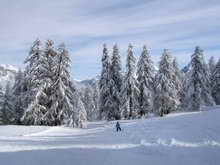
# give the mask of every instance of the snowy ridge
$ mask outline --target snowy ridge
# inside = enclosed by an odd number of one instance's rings
[[[198,147],[204,147],[209,146],[220,147],[220,142],[219,142],[212,140],[205,140],[202,142],[187,142],[178,140],[174,138],[173,138],[170,140],[159,139],[154,143],[150,143],[144,140],[141,140],[141,144],[144,146],[160,146],[177,147],[193,147],[191,148]]]
[[[50,145],[34,146],[20,145],[16,146],[16,145],[12,148],[11,149],[10,145],[2,147],[0,150],[0,152],[13,152],[24,151],[41,150],[61,149],[99,149],[103,150],[107,149],[112,150],[119,150],[132,148],[140,146],[141,145],[131,144],[125,144],[107,145],[103,144],[99,145],[91,145],[80,144],[76,145],[60,145],[62,146]]]
[[[93,130],[95,129],[86,130],[88,129],[83,129],[83,130],[75,128],[75,129],[70,128],[66,127],[56,126],[58,127],[52,127],[42,131],[29,134],[22,135],[25,137],[48,137],[48,138],[56,136],[57,137],[69,136],[72,135],[70,136],[82,135],[94,132],[94,131],[97,132],[97,129]],[[100,129],[99,129],[100,131],[102,130]]]
[[[94,87],[96,85],[100,78],[100,76],[95,76],[94,78],[90,78],[82,80],[80,80],[74,79],[73,82],[76,88],[80,90],[84,90],[85,88],[89,86],[90,87]]]
[[[0,67],[4,68],[5,70],[9,70],[13,71],[18,72],[19,69],[18,68],[13,66],[9,64],[0,64]]]
[[[201,113],[201,111],[197,111],[199,112],[181,112],[177,113],[179,112],[173,113],[172,113],[166,116],[166,118],[169,117],[167,118],[174,117],[187,115],[191,115]]]
[[[16,73],[17,75],[18,70],[17,68],[11,65],[5,64],[0,64],[0,86],[3,87],[3,90],[8,82],[9,83],[12,85],[13,85],[15,79]]]

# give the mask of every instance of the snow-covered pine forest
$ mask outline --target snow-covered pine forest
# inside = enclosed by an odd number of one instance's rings
[[[24,60],[25,68],[16,73],[15,80],[13,84],[8,83],[5,89],[0,89],[0,125],[7,125],[11,124],[20,125],[34,125],[57,126],[62,125],[82,128],[86,127],[87,121],[106,120],[117,120],[147,118],[151,115],[162,116],[173,112],[188,111],[199,111],[204,106],[211,106],[220,104],[220,58],[217,63],[212,57],[207,63],[204,58],[204,52],[200,47],[196,47],[194,52],[192,52],[191,60],[187,66],[183,69],[178,66],[177,59],[173,58],[170,50],[164,49],[158,67],[153,61],[148,47],[144,45],[140,56],[136,55],[131,44],[128,46],[126,58],[126,66],[122,66],[120,50],[118,45],[114,45],[111,55],[106,43],[100,51],[100,59],[102,68],[98,80],[91,84],[87,84],[85,88],[77,88],[70,73],[71,65],[70,55],[64,43],[56,46],[51,39],[44,43],[37,39],[31,46],[28,55]]]

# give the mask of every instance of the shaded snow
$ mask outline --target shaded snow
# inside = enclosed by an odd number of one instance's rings
[[[220,159],[219,155],[220,151],[220,122],[219,118],[220,114],[220,107],[215,107],[208,111],[171,114],[163,118],[152,118],[144,120],[121,121],[122,131],[117,133],[114,128],[115,122],[90,122],[87,129],[76,129],[64,127],[27,126],[0,126],[0,164],[9,165],[29,165],[31,161],[31,165],[47,165],[51,164],[56,165],[70,165],[74,164],[81,165],[143,165],[149,164],[160,165],[168,164],[171,165],[200,164],[198,165],[216,164],[220,164]]]

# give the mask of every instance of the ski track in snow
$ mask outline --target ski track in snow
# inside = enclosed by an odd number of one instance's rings
[[[42,159],[49,159],[46,155],[50,153],[59,152],[62,154],[66,155],[66,151],[71,151],[78,155],[78,152],[83,153],[92,154],[95,158],[88,156],[78,160],[77,164],[84,164],[83,160],[91,162],[91,165],[95,165],[99,164],[106,165],[113,165],[134,164],[134,160],[138,159],[137,165],[145,165],[147,161],[151,164],[164,164],[163,160],[158,162],[158,155],[169,164],[181,164],[183,164],[187,161],[189,165],[193,160],[195,164],[205,165],[208,164],[216,164],[220,163],[220,159],[217,155],[220,151],[220,131],[219,133],[220,123],[219,119],[220,113],[220,109],[218,108],[212,112],[210,111],[200,112],[171,114],[163,118],[152,118],[145,120],[134,120],[130,121],[126,120],[121,122],[122,132],[115,132],[115,122],[90,122],[87,129],[76,129],[64,127],[53,127],[2,126],[0,128],[0,164],[4,163],[4,165],[10,164],[17,165],[24,165],[26,159],[20,163],[17,163],[16,159],[8,155],[8,157],[1,154],[17,154],[23,152],[29,156],[34,165],[38,165],[38,159],[32,156],[30,151],[39,153]],[[51,157],[54,161],[59,162],[60,157]],[[70,156],[66,158],[74,162],[76,158]],[[183,159],[183,163],[179,163],[178,159]],[[191,154],[196,156],[188,157],[183,155],[192,155]],[[40,165],[49,165],[45,163]],[[121,156],[123,160],[119,160]],[[124,163],[124,159],[126,159],[126,163]]]
[[[9,146],[5,146],[1,147],[0,152],[12,152],[25,151],[38,150],[42,150],[59,149],[102,149],[119,150],[133,148],[140,146],[141,145],[133,144],[123,144],[107,145],[103,144],[93,145],[89,145],[80,144],[76,145],[72,145],[50,146],[21,146],[23,145],[14,146],[12,149],[10,145]]]
[[[187,147],[191,148],[198,147],[204,147],[209,146],[220,147],[220,143],[215,141],[207,141],[192,143],[194,142],[188,142],[180,141],[175,139],[167,140],[159,139],[155,142],[157,143],[150,143],[144,140],[141,141],[141,144],[145,146],[160,146],[177,147]]]
[[[202,147],[206,147],[211,146],[216,147],[220,147],[220,143],[215,141],[209,141],[199,142],[195,143],[189,142],[180,141],[175,139],[168,140],[158,139],[155,143],[151,143],[146,141],[147,140],[141,140],[141,143],[139,144],[114,144],[110,145],[102,144],[93,144],[95,145],[88,144],[64,145],[58,145],[60,146],[52,145],[53,146],[46,145],[38,146],[40,145],[35,146],[27,145],[13,145],[13,147],[10,145],[5,145],[1,146],[0,151],[1,152],[15,152],[22,151],[41,150],[60,149],[98,149],[105,150],[103,149],[116,150],[120,150],[134,148],[146,146],[144,147],[155,147],[159,146],[170,147],[185,147],[189,148]]]

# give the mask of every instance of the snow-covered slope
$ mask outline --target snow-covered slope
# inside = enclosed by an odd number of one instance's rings
[[[87,86],[94,87],[98,81],[99,80],[99,76],[96,76],[96,77],[88,79],[82,80],[75,80],[73,81],[75,86],[76,86],[77,89],[82,90],[86,88]]]
[[[12,66],[12,65],[1,64],[0,67],[0,86],[4,88],[9,81],[11,85],[14,83],[15,76],[18,71],[18,69],[17,68]]]
[[[90,79],[86,79],[79,82],[82,84],[87,85],[94,86],[100,78],[101,77],[97,76],[95,77]]]
[[[220,159],[219,155],[220,151],[220,122],[219,118],[220,114],[220,108],[217,107],[213,110],[200,112],[171,114],[163,118],[153,118],[145,120],[121,121],[122,132],[115,132],[114,122],[93,122],[89,124],[87,129],[74,129],[63,127],[17,126],[0,126],[0,164],[9,165],[37,165],[47,165],[51,164],[56,165],[70,165],[74,164],[79,165],[145,165],[149,164],[156,165],[162,165],[166,164],[173,165],[215,165],[220,164]]]

